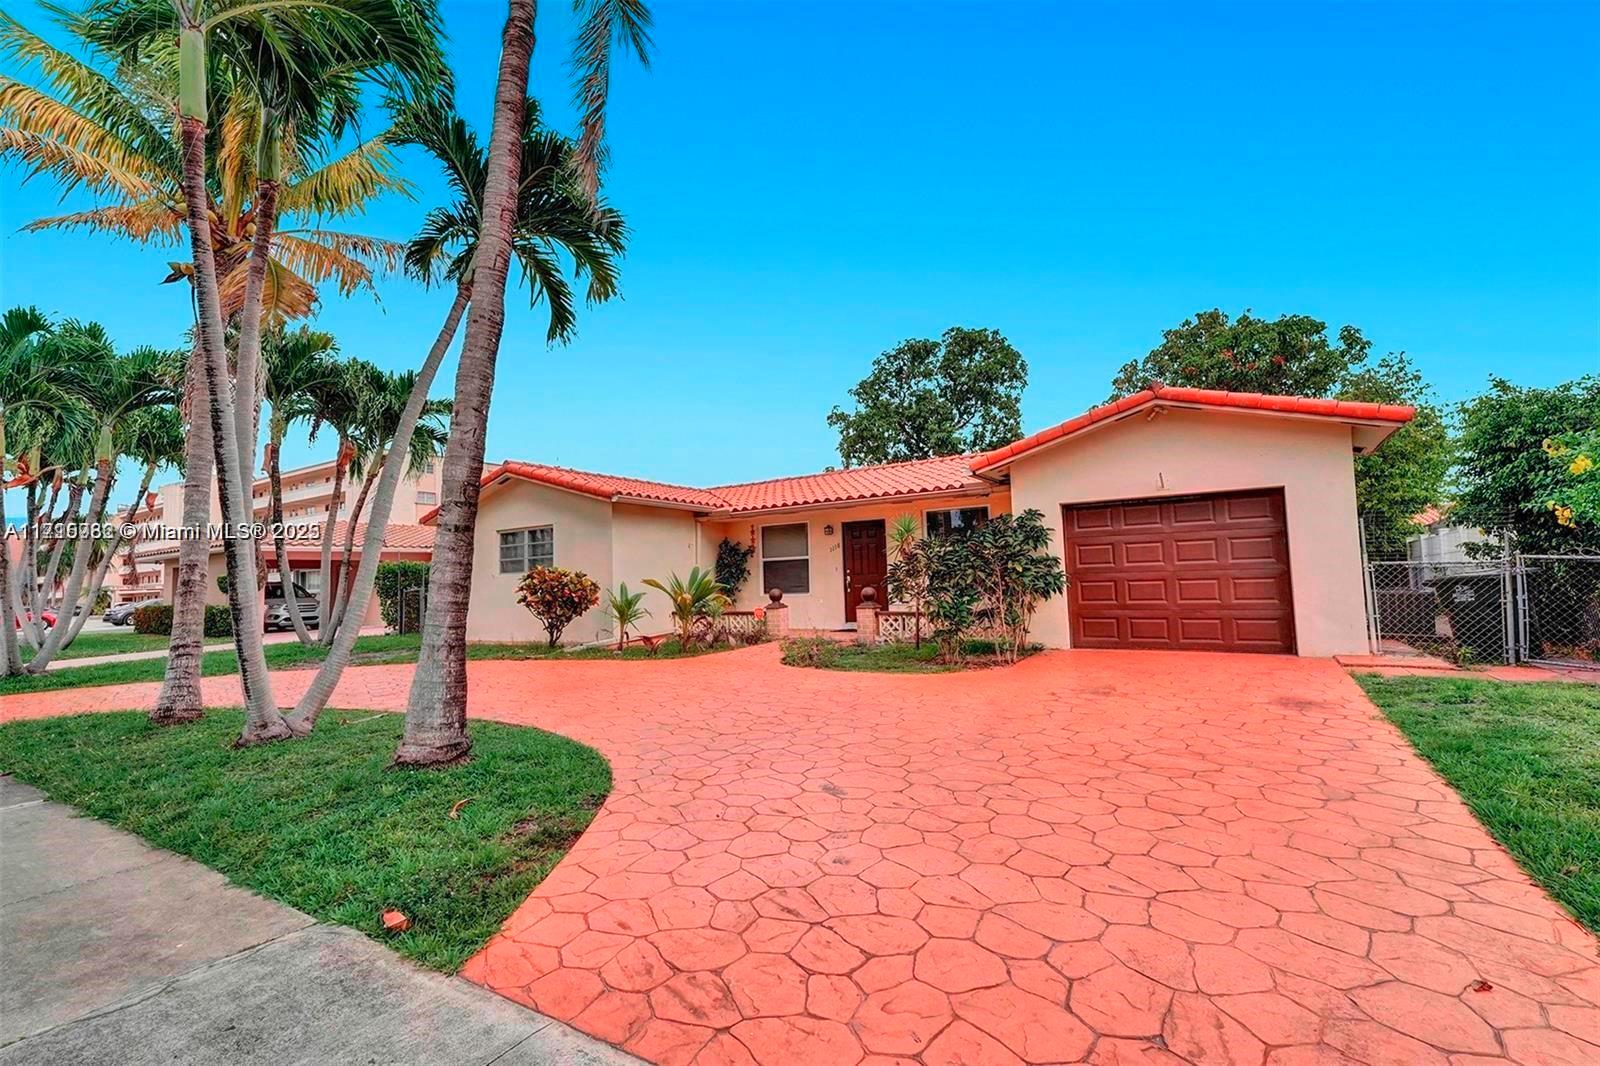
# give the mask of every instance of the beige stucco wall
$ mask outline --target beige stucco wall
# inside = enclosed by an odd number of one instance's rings
[[[1280,487],[1284,492],[1298,652],[1315,657],[1367,650],[1350,428],[1340,424],[1255,415],[1170,409],[1152,420],[1140,415],[1072,439],[1019,460],[1011,469],[1011,501],[1018,510],[1034,507],[1043,512],[1054,533],[1053,551],[1062,552],[1062,504]],[[1066,647],[1070,643],[1066,599],[1059,598],[1046,603],[1035,617],[1031,636],[1048,647]]]
[[[618,503],[612,506],[613,535],[612,586],[626,582],[631,592],[645,592],[643,606],[651,612],[640,627],[643,633],[666,633],[672,630],[670,602],[665,594],[644,585],[644,580],[651,577],[666,584],[673,572],[684,579],[696,565],[711,569],[715,556],[715,542],[711,546],[711,556],[701,555],[702,531],[692,512],[676,509]],[[595,639],[615,639],[615,624],[602,614]]]
[[[514,480],[483,495],[478,516],[467,627],[469,641],[541,641],[545,639],[544,626],[516,601],[516,587],[522,574],[499,573],[499,532],[545,525],[554,526],[554,565],[584,571],[604,589],[612,586],[612,505],[607,501],[525,481]],[[565,644],[597,640],[605,623],[599,607],[572,623],[563,635]]]
[[[842,538],[844,522],[883,519],[889,527],[901,515],[912,514],[924,530],[926,511],[987,505],[991,515],[1004,513],[1010,509],[1010,494],[1004,485],[987,492],[922,501],[882,502],[796,514],[771,514],[729,523],[706,523],[710,550],[706,558],[714,562],[716,547],[724,536],[744,544],[757,543],[758,549],[750,562],[750,577],[740,592],[735,607],[746,610],[765,605],[769,599],[761,582],[760,526],[807,522],[809,534],[810,566],[810,593],[788,595],[784,598],[790,609],[791,628],[818,629],[838,629],[846,625]],[[831,535],[823,531],[831,525]]]

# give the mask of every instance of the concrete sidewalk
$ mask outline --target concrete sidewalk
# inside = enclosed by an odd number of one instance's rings
[[[290,1063],[592,1064],[635,1063],[630,1057],[468,982],[422,969],[355,931],[327,924],[233,885],[215,871],[47,800],[37,790],[0,775],[0,1064],[19,1064]]]

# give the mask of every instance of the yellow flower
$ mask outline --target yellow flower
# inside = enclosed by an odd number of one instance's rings
[[[1568,527],[1576,526],[1573,517],[1573,509],[1569,506],[1558,506],[1554,508],[1556,519],[1560,525]]]
[[[1569,468],[1570,472],[1574,475],[1581,476],[1595,466],[1594,460],[1586,454],[1580,454],[1577,459],[1572,462]]]

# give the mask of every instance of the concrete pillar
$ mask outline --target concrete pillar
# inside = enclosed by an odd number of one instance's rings
[[[879,616],[881,608],[877,600],[875,588],[869,586],[862,589],[860,602],[857,607],[857,642],[872,644],[878,643],[880,636]]]
[[[769,593],[770,602],[765,609],[764,617],[768,634],[771,638],[778,639],[786,637],[789,633],[788,606],[782,602],[782,591],[774,587]]]

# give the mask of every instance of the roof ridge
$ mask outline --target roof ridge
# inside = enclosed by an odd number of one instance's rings
[[[874,464],[817,471],[806,473],[780,476],[743,482],[727,483],[711,486],[706,490],[714,492],[723,489],[742,488],[806,478],[855,473],[873,470],[896,468],[936,462],[959,460],[971,460],[985,453],[975,452]]]
[[[653,478],[568,467],[556,464],[516,459],[503,461],[489,468],[499,467],[518,466],[537,467],[590,477],[604,478],[640,482],[671,488],[699,492],[710,491],[704,487],[665,481]]]

